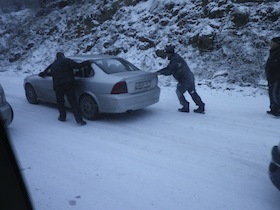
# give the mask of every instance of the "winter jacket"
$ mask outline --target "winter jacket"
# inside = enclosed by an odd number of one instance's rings
[[[57,58],[51,65],[51,72],[53,79],[53,84],[54,90],[56,86],[62,85],[68,83],[74,83],[75,79],[73,71],[73,69],[77,68],[81,68],[87,66],[91,64],[90,61],[85,61],[81,63],[78,63],[68,58]]]
[[[269,84],[273,84],[275,82],[280,80],[280,47],[278,47],[270,50],[270,54],[268,59],[266,63],[265,70],[266,76]]]
[[[189,88],[187,89],[194,89],[195,84],[194,81],[194,76],[184,59],[176,53],[173,53],[173,54],[170,59],[170,62],[167,67],[164,68],[158,71],[157,72],[157,73],[162,74],[166,76],[171,75],[173,75],[176,80],[181,84],[183,85],[187,85]]]

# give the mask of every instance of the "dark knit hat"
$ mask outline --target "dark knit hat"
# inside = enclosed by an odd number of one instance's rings
[[[63,52],[58,52],[56,55],[56,57],[57,59],[62,58],[64,58],[65,57]]]
[[[175,53],[174,52],[175,47],[171,45],[167,45],[169,46],[166,46],[164,52],[165,50],[165,53],[171,54]]]
[[[273,37],[271,41],[279,45],[280,45],[280,37],[274,37],[274,39]]]

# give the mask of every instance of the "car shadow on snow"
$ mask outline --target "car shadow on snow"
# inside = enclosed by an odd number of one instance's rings
[[[97,120],[89,120],[85,119],[89,122],[93,121],[97,122],[100,121],[104,122],[108,121],[112,121],[116,122],[117,121],[121,122],[123,121],[128,122],[126,121],[131,121],[131,122],[145,119],[150,117],[156,113],[155,109],[154,109],[151,107],[147,107],[145,108],[131,111],[123,113],[100,113]],[[49,107],[47,108],[56,109],[57,111],[57,105],[52,103],[39,101],[41,102],[38,104],[41,106]],[[66,108],[66,109],[69,114],[73,114],[71,110],[71,108]]]
[[[125,121],[126,122],[130,121],[131,122],[142,120],[148,118],[149,118],[156,113],[154,109],[148,107],[143,109],[131,111],[124,113],[115,114],[113,113],[108,114],[106,113],[100,114],[99,118],[95,121],[100,121],[107,122],[105,121],[121,122]]]

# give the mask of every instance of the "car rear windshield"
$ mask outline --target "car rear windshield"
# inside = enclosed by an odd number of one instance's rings
[[[122,72],[131,71],[139,71],[139,69],[132,64],[125,60],[123,59],[112,58],[108,59],[105,59],[95,60],[96,65],[100,67],[105,73],[110,74]]]

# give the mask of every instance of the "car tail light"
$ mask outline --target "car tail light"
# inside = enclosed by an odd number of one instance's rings
[[[119,94],[128,93],[127,86],[126,82],[124,81],[120,82],[119,82],[115,84],[111,92],[111,94]]]

